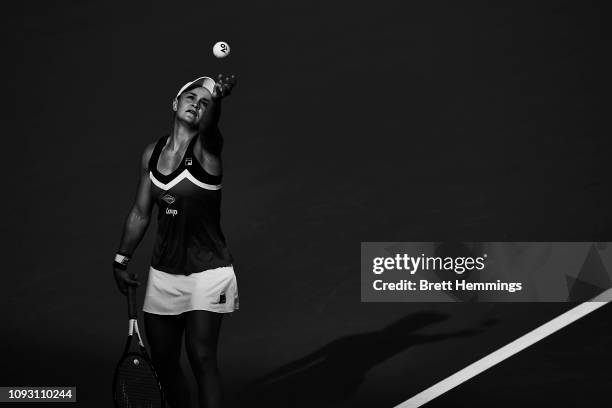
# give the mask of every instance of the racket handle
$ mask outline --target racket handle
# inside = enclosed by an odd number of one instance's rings
[[[129,319],[135,319],[137,316],[136,306],[136,302],[135,287],[130,285],[129,285],[127,290],[128,312]]]

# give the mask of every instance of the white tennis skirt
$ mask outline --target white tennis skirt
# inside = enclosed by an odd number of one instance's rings
[[[162,315],[175,315],[194,310],[203,310],[221,313],[231,313],[239,308],[238,292],[236,276],[232,265],[211,269],[189,275],[174,275],[150,267],[143,308],[144,312]]]

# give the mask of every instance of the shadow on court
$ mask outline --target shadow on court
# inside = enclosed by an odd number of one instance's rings
[[[356,392],[369,370],[388,359],[414,346],[455,338],[479,334],[483,329],[469,329],[436,334],[420,334],[415,332],[446,320],[448,315],[436,312],[420,312],[405,317],[377,331],[347,336],[331,342],[320,349],[312,353],[278,368],[257,379],[247,387],[244,393],[243,406],[290,407],[320,407],[335,406]]]

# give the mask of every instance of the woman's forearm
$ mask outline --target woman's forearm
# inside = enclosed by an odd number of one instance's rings
[[[150,215],[143,214],[134,207],[127,216],[124,227],[119,247],[118,252],[123,254],[132,255],[140,242],[144,236],[150,222]]]

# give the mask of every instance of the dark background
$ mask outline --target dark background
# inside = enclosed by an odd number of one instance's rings
[[[316,397],[317,406],[393,406],[569,307],[561,304],[483,305],[455,304],[361,304],[359,293],[359,250],[361,241],[406,241],[460,239],[470,241],[584,241],[612,239],[609,131],[602,121],[600,104],[604,49],[599,5],[589,2],[326,2],[96,2],[66,1],[23,5],[2,17],[4,36],[18,45],[8,56],[16,68],[5,84],[14,107],[4,133],[2,170],[5,187],[3,201],[2,367],[0,385],[76,385],[81,407],[109,407],[111,374],[125,340],[125,303],[112,278],[110,264],[135,193],[140,155],[145,146],[171,129],[171,100],[180,86],[197,76],[234,72],[240,82],[226,103],[221,124],[225,136],[223,226],[236,262],[242,310],[225,319],[220,346],[220,363],[230,405],[276,401],[279,407]],[[604,394],[599,360],[611,357],[603,339],[610,340],[610,314],[603,309],[574,329],[596,342],[586,348],[558,341],[538,355],[547,363],[508,362],[519,370],[481,388],[466,386],[451,406],[516,403],[533,399],[569,405],[580,394],[582,407]],[[320,351],[328,362],[287,376],[269,389],[249,391],[249,383],[280,367]],[[145,282],[156,223],[152,223],[131,264]],[[229,42],[233,53],[223,61],[212,57],[212,45],[219,40]],[[526,375],[537,390],[508,386],[510,379]],[[410,334],[432,325],[432,337]],[[589,387],[575,391],[577,372]]]

